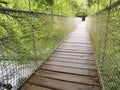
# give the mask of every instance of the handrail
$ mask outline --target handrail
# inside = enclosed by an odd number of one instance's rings
[[[5,12],[3,11],[14,12],[24,13],[35,14],[39,14],[48,15],[55,16],[68,17],[68,16],[61,15],[48,13],[42,12],[38,12],[26,10],[23,10],[11,8],[0,7],[0,11],[1,11]]]

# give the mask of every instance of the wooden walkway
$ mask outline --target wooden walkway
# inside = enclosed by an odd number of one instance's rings
[[[55,51],[42,65],[29,79],[23,86],[21,89],[22,90],[101,90],[96,65],[93,54],[90,42],[88,33],[86,27],[86,23],[84,22],[79,22],[79,24],[74,31],[72,31]]]

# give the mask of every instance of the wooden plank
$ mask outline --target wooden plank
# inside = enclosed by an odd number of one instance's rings
[[[35,76],[31,77],[28,81],[28,83],[35,84],[33,85],[37,85],[40,86],[38,85],[43,86],[50,88],[52,88],[56,90],[101,90],[100,87],[87,85],[81,84],[77,84],[63,81],[53,79],[41,77]]]
[[[69,49],[58,49],[57,47],[56,51],[60,51],[64,52],[62,51],[66,52],[70,52],[81,53],[94,53],[91,51],[83,51],[79,50],[75,49],[77,50]]]
[[[80,75],[93,76],[95,76],[96,78],[97,74],[97,71],[93,70],[82,69],[74,68],[66,67],[53,65],[45,65],[45,64],[40,68],[43,69],[54,71],[60,72],[73,74]]]
[[[75,40],[81,40],[81,39],[85,40],[89,40],[90,42],[90,38],[85,38],[77,36],[77,39],[74,35],[74,38],[69,37],[65,39],[69,40],[67,39],[72,40],[72,39]],[[72,37],[73,37],[73,36],[72,35]]]
[[[89,54],[85,53],[87,54],[83,53],[79,53],[67,52],[61,52],[58,51],[54,52],[54,54],[63,55],[67,55],[78,56],[82,56],[87,57],[94,58],[94,55],[93,54]]]
[[[87,50],[92,51],[92,48],[82,47],[72,47],[68,46],[64,47],[66,46],[61,47],[63,46],[57,48],[62,49],[73,49],[77,50],[75,49],[80,50],[82,50],[89,51]]]
[[[83,39],[76,40],[74,39],[75,40],[69,39],[70,40],[66,39],[63,41],[68,42],[79,42],[77,43],[81,42],[79,43],[83,42],[86,43],[90,43],[90,41]]]
[[[72,42],[68,41],[64,41],[64,43],[70,43],[81,44],[92,44],[89,42],[82,42],[84,41],[78,42],[74,42],[70,41]]]
[[[66,62],[52,61],[46,61],[45,64],[55,65],[64,66],[75,68],[87,69],[96,70],[96,66],[95,65],[91,65],[79,64]]]
[[[78,56],[66,55],[54,54],[53,54],[50,56],[56,57],[69,58],[82,60],[94,60],[94,58],[90,56],[89,57],[87,56]]]
[[[74,48],[84,48],[87,49],[85,48],[91,49],[92,49],[90,46],[81,44],[75,46],[75,45],[72,44],[68,45],[70,44],[66,45],[68,44],[64,44],[59,46],[60,48],[64,47],[68,47],[71,48],[69,47]],[[85,47],[85,46],[86,46],[87,47]]]
[[[35,75],[46,77],[60,80],[67,81],[75,83],[83,84],[92,85],[99,86],[99,79],[94,77],[83,76],[79,75],[74,75],[62,73],[50,71],[45,70],[42,70],[35,72]]]
[[[80,44],[76,43],[68,43],[64,42],[61,44],[70,45],[75,45],[79,46],[77,45],[82,46],[80,45],[84,46],[82,45],[89,46],[89,45],[92,46],[90,44],[78,43]]]
[[[81,45],[73,44],[63,44],[59,45],[62,47],[66,46],[70,47],[68,46],[73,47],[81,47],[92,48],[91,46],[86,44],[87,45],[79,44]]]
[[[58,47],[58,49],[66,49],[73,50],[86,51],[92,51],[92,49],[88,48],[82,48],[84,47],[79,48],[75,47],[71,48],[73,47]]]
[[[84,37],[89,37],[89,35],[84,33],[80,33],[76,32],[78,33],[71,33],[68,37],[68,38],[71,37],[69,38],[74,37],[81,37],[79,38]]]
[[[54,90],[49,88],[38,86],[26,83],[21,89],[22,90]]]
[[[81,41],[83,40],[77,41],[65,40],[64,41],[64,42],[71,43],[75,43],[80,44],[81,43],[86,44],[90,44],[92,42],[88,41]]]
[[[84,38],[77,36],[71,36],[75,38],[67,37],[66,40],[81,40],[81,39],[90,41],[90,38]],[[88,37],[88,36],[87,35],[87,37]],[[77,37],[77,38],[76,39],[76,37]]]
[[[84,60],[72,59],[63,58],[55,57],[50,57],[49,60],[53,60],[66,62],[76,63],[81,64],[79,63],[84,64],[86,64],[95,65],[95,61],[91,60]]]
[[[56,49],[62,50],[75,51],[83,52],[88,53],[92,53],[92,51],[90,50],[80,50],[76,49],[64,48],[58,48]]]
[[[75,41],[73,40],[77,41],[81,41],[79,40],[86,41],[90,41],[88,37],[83,36],[81,37],[77,36],[73,36],[71,37],[73,38],[69,37],[64,40],[68,40]]]
[[[77,36],[73,36],[75,37],[71,36],[74,38],[68,37],[64,40],[86,40],[90,41],[90,38],[84,38]],[[87,35],[87,37],[88,37],[88,36]]]
[[[65,42],[61,43],[61,45],[73,45],[80,46],[84,46],[84,45],[89,47],[90,46],[92,45],[88,44],[84,44],[80,43],[82,44],[71,43],[67,44],[69,43],[63,43]]]
[[[90,41],[90,39],[89,38],[85,38],[77,37],[78,38],[74,37],[76,38],[67,38],[64,40],[68,40],[75,41],[73,40],[77,41],[81,41],[79,40],[86,41]]]
[[[90,41],[88,37],[89,36],[81,36],[81,37],[77,35],[78,36],[72,36],[65,39],[66,40],[85,40]],[[71,37],[72,37],[72,38],[71,39]]]
[[[89,45],[85,45],[81,44],[79,45],[67,44],[62,44],[58,47],[69,47],[73,48],[71,47],[82,48],[80,47],[89,48],[93,48]]]

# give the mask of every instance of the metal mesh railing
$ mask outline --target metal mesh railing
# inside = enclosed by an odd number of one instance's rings
[[[88,17],[89,27],[90,30],[89,30],[95,54],[96,59],[98,66],[100,74],[103,87],[103,90],[120,90],[120,0],[117,1],[104,9]]]
[[[0,11],[0,90],[16,90],[39,66],[40,65],[42,60],[46,58],[46,57],[51,51],[74,27],[74,21],[72,17],[67,17],[58,15],[42,13],[34,12],[30,11],[14,10],[16,9],[2,8],[1,6]]]

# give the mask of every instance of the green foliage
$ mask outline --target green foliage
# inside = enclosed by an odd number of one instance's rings
[[[81,14],[86,13],[87,7],[86,8],[87,4],[86,5],[87,1],[85,0],[86,1],[82,0],[0,0],[0,6],[5,7],[15,8],[17,9],[28,10],[30,9],[34,11],[44,12],[51,13],[66,15],[71,16],[77,16],[78,14],[83,15]],[[83,11],[84,10],[86,11]]]
[[[67,17],[55,16],[48,15],[42,14],[35,14],[14,12],[8,12],[6,11],[2,12],[1,10],[0,17],[0,50],[1,54],[0,56],[0,60],[5,60],[5,59],[9,60],[13,60],[18,62],[19,64],[26,63],[31,60],[36,62],[36,60],[43,60],[47,55],[62,39],[73,29],[74,25],[70,27],[68,27],[68,25],[72,24],[72,20],[70,19],[69,18],[70,22],[67,22]],[[63,26],[64,28],[60,27]],[[65,31],[66,30],[68,31]]]
[[[5,7],[15,8],[24,10],[28,10],[30,9],[34,11],[44,12],[51,13],[60,14],[70,16],[83,16],[84,12],[87,15],[97,12],[99,10],[100,10],[109,5],[113,2],[117,1],[115,0],[0,0],[0,6]]]
[[[0,0],[0,6],[7,6],[8,4],[9,3],[3,0]]]
[[[36,67],[32,64],[35,64],[44,59],[57,44],[74,28],[74,18],[71,17],[55,16],[44,14],[25,13],[23,12],[1,11],[0,9],[0,61],[13,61],[19,65],[24,65],[22,66],[29,64],[33,65],[32,70]],[[91,36],[96,56],[96,60],[98,60],[98,64],[103,68],[100,68],[104,85],[106,90],[116,90],[120,88],[120,82],[119,84],[120,76],[119,78],[120,70],[120,64],[119,60],[120,56],[119,52],[120,50],[119,46],[120,44],[119,39],[120,35],[118,30],[120,23],[119,19],[117,18],[120,14],[115,11],[120,9],[117,6],[117,10],[116,8],[110,13],[111,17],[110,19],[114,21],[114,20],[117,22],[112,22],[108,25],[108,21],[107,17],[108,13],[107,11],[102,12],[99,16],[96,15],[92,17]],[[56,0],[0,0],[0,7],[14,8],[24,10],[29,10],[42,12],[58,14],[72,16],[86,16],[89,14],[94,13],[97,11],[110,4],[109,0]],[[107,27],[110,31],[108,36],[107,29]],[[110,0],[113,2],[116,0]],[[20,82],[23,81],[23,77]],[[107,38],[108,40],[105,39]]]
[[[87,0],[88,2],[88,6],[89,8],[87,10],[88,14],[92,14],[106,7],[107,6],[108,6],[112,3],[118,0]]]

